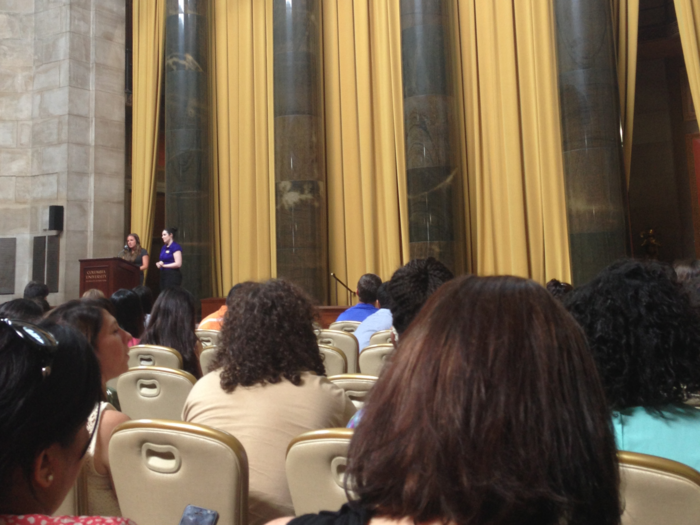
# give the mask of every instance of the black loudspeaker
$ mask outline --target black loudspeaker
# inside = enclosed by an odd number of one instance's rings
[[[64,222],[64,206],[52,205],[49,207],[48,228],[46,229],[51,230],[62,231]]]

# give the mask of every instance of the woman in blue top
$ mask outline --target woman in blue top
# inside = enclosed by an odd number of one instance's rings
[[[159,262],[156,263],[156,267],[160,269],[160,287],[161,291],[169,287],[176,286],[180,286],[182,282],[182,275],[180,271],[182,264],[182,249],[180,245],[174,241],[174,235],[177,231],[177,228],[165,228],[162,233],[162,237],[164,244],[161,250]]]

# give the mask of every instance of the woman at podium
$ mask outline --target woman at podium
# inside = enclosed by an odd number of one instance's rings
[[[149,262],[149,254],[140,244],[140,237],[135,233],[131,233],[127,236],[125,249],[122,251],[121,258],[139,267],[140,271],[140,284],[143,284],[144,280],[144,271],[148,268]]]
[[[168,287],[181,285],[182,281],[182,275],[180,269],[182,265],[182,249],[180,245],[174,241],[174,235],[177,231],[177,228],[165,228],[162,233],[162,237],[164,244],[161,250],[160,259],[156,264],[160,271],[160,287],[161,291]]]

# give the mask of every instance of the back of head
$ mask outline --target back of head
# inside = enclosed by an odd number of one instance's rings
[[[104,294],[101,290],[93,288],[84,292],[82,296],[80,297],[83,299],[98,299],[105,298]]]
[[[391,305],[391,297],[389,293],[389,282],[383,282],[379,287],[377,291],[377,298],[382,309],[390,309]]]
[[[139,285],[133,289],[139,298],[141,303],[143,314],[150,314],[152,310],[154,300],[152,291],[148,287],[143,285]]]
[[[57,442],[66,448],[72,443],[79,428],[84,424],[100,398],[101,392],[100,374],[97,359],[83,336],[71,328],[44,323],[42,327],[52,333],[58,342],[58,348],[52,352],[18,336],[6,326],[0,326],[0,433],[0,504],[8,504],[4,500],[11,492],[10,482],[18,467],[28,480],[31,476],[34,458],[43,450]],[[46,377],[42,377],[42,368],[50,363],[51,373]]]
[[[35,323],[40,321],[44,313],[42,308],[35,300],[21,298],[9,301],[0,305],[0,318],[4,318],[15,319]]]
[[[377,290],[382,283],[381,278],[374,274],[364,274],[359,280],[357,284],[357,289],[359,301],[363,303],[373,304],[377,299]]]
[[[547,291],[554,297],[562,301],[565,295],[569,293],[573,290],[573,286],[571,284],[557,280],[558,279],[552,279],[546,283],[546,287]]]
[[[444,283],[453,278],[452,272],[440,262],[432,257],[425,259],[414,259],[394,272],[389,285],[389,293],[391,297],[391,311],[393,319],[393,326],[400,335],[404,332],[430,296]]]
[[[144,315],[142,310],[141,301],[136,293],[127,289],[120,289],[113,293],[110,299],[115,308],[117,322],[122,329],[130,333],[132,337],[139,338],[142,334],[144,330]]]
[[[55,324],[71,326],[83,335],[88,341],[92,345],[93,349],[97,349],[97,341],[104,319],[103,308],[89,301],[83,300],[71,300],[53,309],[45,320]]]
[[[225,303],[226,303],[227,308],[230,308],[236,294],[242,291],[249,285],[254,284],[250,281],[245,281],[247,282],[238,283],[232,287],[227,295]]]
[[[27,299],[46,299],[50,292],[48,287],[46,284],[35,281],[30,281],[25,287],[23,297]]]
[[[615,263],[604,270],[590,282],[576,289],[565,298],[565,304],[584,330],[598,367],[609,403],[615,409],[639,406],[652,408],[685,400],[685,392],[700,390],[700,321],[691,308],[688,299],[673,281],[669,268],[659,263],[633,260],[624,260]]]
[[[463,276],[445,285],[429,300],[400,341],[393,360],[375,385],[350,446],[348,471],[362,506],[377,516],[411,519],[418,523],[436,520],[453,523],[619,524],[620,515],[616,448],[603,392],[582,331],[565,309],[538,284],[521,278]]]
[[[167,346],[178,350],[182,356],[185,369],[197,377],[201,376],[195,350],[198,340],[195,333],[195,305],[194,296],[187,290],[178,286],[173,286],[162,291],[155,302],[151,315],[148,326],[141,339],[141,344],[151,344]]]
[[[263,283],[249,283],[235,296],[225,315],[219,352],[217,356],[217,366],[225,368],[220,376],[222,389],[230,392],[239,385],[244,386],[267,383],[277,383],[286,379],[296,385],[300,384],[301,373],[309,371],[323,376],[324,368],[312,324],[318,314],[309,297],[298,286],[283,280],[270,280]]]

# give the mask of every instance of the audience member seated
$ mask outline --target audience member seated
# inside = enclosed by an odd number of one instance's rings
[[[195,334],[195,304],[194,297],[190,292],[179,286],[175,286],[164,289],[160,294],[154,305],[148,327],[141,339],[141,344],[149,344],[165,346],[175,349],[183,356],[183,369],[193,375],[198,379],[202,377],[199,359],[202,350],[202,346]]]
[[[183,408],[183,420],[213,427],[230,433],[242,443],[246,451],[249,464],[249,525],[260,525],[271,519],[293,513],[293,507],[286,479],[285,460],[287,447],[293,438],[304,432],[330,427],[343,427],[356,409],[342,389],[332,384],[324,376],[324,367],[312,325],[317,313],[310,299],[296,285],[280,280],[273,280],[263,283],[249,283],[234,296],[224,319],[220,344],[215,360],[216,369],[202,378],[193,388]]]
[[[225,315],[232,300],[235,294],[240,290],[244,283],[238,283],[231,288],[227,296],[225,304],[222,306],[215,312],[204,318],[199,324],[198,329],[203,330],[211,330],[220,331]]]
[[[585,331],[612,411],[612,419],[619,449],[658,456],[684,463],[700,471],[700,411],[682,404],[691,393],[700,391],[700,323],[691,308],[688,299],[673,282],[670,268],[655,262],[625,260],[613,264],[587,284],[575,289],[565,300],[565,304]]]
[[[48,312],[51,308],[47,300],[47,298],[50,292],[48,287],[46,284],[35,281],[30,281],[25,287],[23,295],[25,299],[33,300],[41,306],[44,313]]]
[[[105,297],[104,293],[100,290],[98,289],[92,288],[87,290],[86,290],[81,297],[82,299],[86,299],[93,300],[105,298]]]
[[[99,365],[85,338],[70,328],[43,324],[44,329],[31,325],[2,320],[0,324],[0,442],[0,523],[6,525],[44,525],[73,524],[113,525],[132,524],[129,520],[120,518],[110,519],[91,517],[50,517],[58,508],[75,482],[81,469],[82,460],[91,441],[88,419],[101,397]]]
[[[377,299],[380,307],[378,311],[367,317],[357,328],[353,334],[358,341],[360,351],[369,345],[370,339],[373,334],[379,331],[388,330],[392,327],[392,317],[390,309],[390,297],[388,291],[388,282],[383,282],[377,290]]]
[[[96,306],[102,302],[94,302],[86,300],[76,300],[65,303],[51,311],[47,319],[53,322],[70,326],[82,333],[91,345],[100,367],[103,397],[106,398],[106,382],[117,377],[128,370],[128,342],[131,336],[119,326],[116,319],[105,309]],[[130,418],[118,411],[109,403],[101,401],[99,411],[92,415],[98,428],[87,449],[83,470],[87,480],[88,504],[91,514],[106,516],[122,516],[111,479],[111,475],[108,452],[108,443],[114,428]],[[107,299],[101,301],[110,304]]]
[[[546,283],[546,288],[550,293],[551,295],[561,301],[562,301],[565,296],[573,290],[573,286],[571,284],[557,280],[558,279],[552,279]]]
[[[391,367],[379,378],[365,407],[365,415],[350,444],[347,471],[356,500],[336,513],[311,514],[292,519],[289,524],[486,524],[499,525],[620,524],[621,511],[616,451],[605,398],[584,334],[566,310],[542,286],[522,278],[462,276],[445,285],[431,298],[402,337]]]
[[[153,305],[154,300],[152,291],[148,287],[143,285],[139,285],[132,290],[138,295],[141,302],[142,310],[144,314],[144,328],[148,326],[148,324]]]
[[[364,274],[359,280],[357,284],[357,288],[356,292],[359,300],[359,303],[349,308],[340,314],[336,321],[363,321],[370,315],[374,313],[378,310],[375,304],[377,300],[377,290],[382,283],[381,279],[376,274]]]
[[[0,319],[5,318],[19,320],[34,323],[39,322],[43,316],[43,309],[38,303],[32,300],[22,298],[9,301],[0,305]]]
[[[114,292],[110,299],[115,308],[117,321],[120,327],[132,336],[128,344],[129,347],[139,344],[139,339],[144,331],[144,316],[139,296],[131,290],[125,289],[121,289]]]

